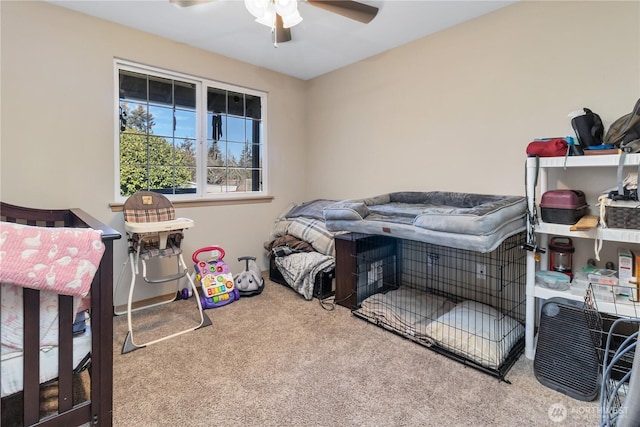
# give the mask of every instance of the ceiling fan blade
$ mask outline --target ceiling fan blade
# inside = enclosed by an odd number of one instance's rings
[[[340,15],[363,23],[369,23],[377,14],[378,8],[362,3],[356,1],[344,0],[307,0],[308,3],[312,5]]]
[[[284,28],[283,23],[282,17],[276,13],[276,16],[275,39],[277,43],[281,43],[291,41],[291,32],[290,28]]]
[[[169,0],[170,2],[171,3],[179,7],[188,7],[211,2],[216,0]]]

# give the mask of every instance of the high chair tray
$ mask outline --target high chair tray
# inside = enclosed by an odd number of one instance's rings
[[[125,221],[125,231],[133,233],[149,233],[167,231],[184,229],[194,227],[194,221],[187,218],[175,218],[177,219],[158,222],[136,223]]]

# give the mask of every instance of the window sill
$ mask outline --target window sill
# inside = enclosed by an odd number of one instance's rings
[[[197,199],[187,200],[171,201],[175,208],[184,208],[201,207],[212,206],[233,205],[246,204],[265,203],[269,203],[273,200],[274,196],[261,196],[257,197],[248,197],[228,199]],[[111,202],[109,206],[112,212],[122,212],[124,203]]]

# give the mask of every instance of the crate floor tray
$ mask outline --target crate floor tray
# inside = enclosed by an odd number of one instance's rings
[[[525,197],[518,196],[506,196],[434,191],[436,192],[394,192],[366,199],[343,200],[324,208],[323,213],[327,229],[331,231],[346,231],[378,235],[385,235],[451,247],[457,247],[484,253],[493,251],[505,239],[526,229],[525,215],[526,209]]]

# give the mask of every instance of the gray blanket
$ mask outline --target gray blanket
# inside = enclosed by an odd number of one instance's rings
[[[285,218],[293,218],[304,217],[316,219],[324,221],[323,210],[325,207],[330,206],[336,202],[335,200],[317,199],[316,200],[305,202],[298,205],[291,209],[285,216]]]
[[[318,273],[329,271],[335,267],[335,258],[316,252],[306,252],[304,253],[295,253],[282,257],[275,257],[275,263],[288,285],[298,292],[307,300],[312,300],[315,280]]]

